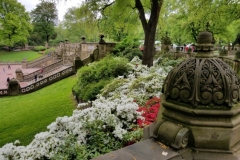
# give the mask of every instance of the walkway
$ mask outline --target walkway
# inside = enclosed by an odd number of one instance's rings
[[[7,78],[9,77],[10,79],[15,78],[16,78],[16,72],[15,74],[16,69],[20,68],[22,71],[24,75],[29,74],[36,71],[40,69],[41,68],[30,68],[24,69],[23,70],[22,65],[11,65],[11,70],[10,68],[9,70],[7,65],[0,65],[0,89],[7,89]],[[28,84],[28,82],[20,82],[20,86],[23,87],[27,86]],[[5,69],[5,73],[4,71]]]

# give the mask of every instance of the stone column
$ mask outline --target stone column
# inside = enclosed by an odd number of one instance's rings
[[[16,74],[16,79],[19,81],[23,81],[23,73],[21,69],[19,67],[18,70],[17,68],[15,72]]]
[[[27,68],[27,61],[25,57],[22,61],[22,68]]]
[[[14,78],[10,80],[8,84],[8,91],[9,95],[19,95],[20,93],[20,85],[17,80],[17,79]]]

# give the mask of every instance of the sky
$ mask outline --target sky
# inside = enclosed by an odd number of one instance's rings
[[[66,0],[59,0],[61,1],[57,4],[58,14],[59,20],[62,21],[65,13],[67,12],[67,9],[75,6],[79,6],[82,2],[84,0],[70,0],[64,1]],[[25,5],[26,11],[30,12],[32,10],[36,8],[36,5],[40,3],[40,0],[18,0],[16,1],[20,2],[24,7]]]

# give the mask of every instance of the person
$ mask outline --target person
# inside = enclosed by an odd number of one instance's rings
[[[10,80],[9,76],[7,79],[7,86],[9,84]]]
[[[35,83],[37,80],[37,74],[35,74],[34,79],[35,77]]]
[[[3,66],[3,71],[5,74],[5,68]]]
[[[11,69],[10,63],[8,66],[8,69]]]

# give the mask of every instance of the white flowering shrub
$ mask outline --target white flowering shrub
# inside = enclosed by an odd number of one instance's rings
[[[113,82],[109,84],[102,89],[101,96],[105,96],[104,97],[109,99],[113,99],[121,97],[125,95],[132,98],[139,104],[143,104],[149,97],[160,96],[162,90],[162,86],[166,77],[168,73],[168,69],[170,71],[172,67],[171,66],[163,67],[159,67],[156,62],[153,67],[148,68],[147,66],[143,65],[141,65],[141,60],[137,57],[135,57],[128,65],[132,68],[128,74],[126,79],[117,79],[113,80]]]
[[[136,120],[139,118],[143,119],[140,112],[137,111],[139,107],[136,102],[141,103],[150,97],[156,96],[159,97],[161,93],[163,81],[167,75],[166,69],[167,71],[171,67],[161,68],[155,62],[153,67],[149,68],[141,64],[141,60],[136,57],[127,65],[131,68],[127,76],[115,78],[113,82],[104,87],[104,88],[95,101],[92,101],[92,107],[87,107],[89,103],[78,104],[77,110],[74,110],[72,116],[58,117],[55,122],[51,123],[48,127],[48,131],[37,134],[32,142],[26,146],[19,146],[19,140],[14,143],[9,143],[0,148],[0,160],[18,159],[19,160],[50,159],[54,159],[58,160],[63,159],[90,159],[99,155],[115,150],[139,140],[142,136],[142,129],[138,128]]]

